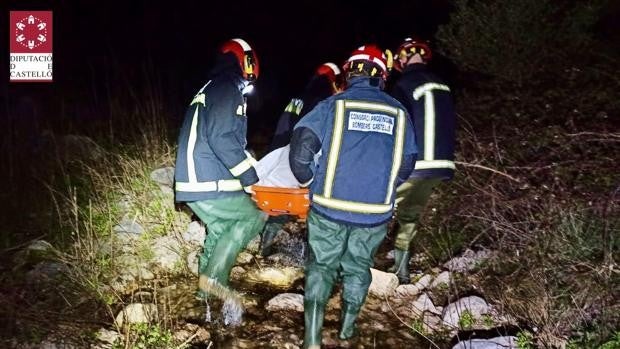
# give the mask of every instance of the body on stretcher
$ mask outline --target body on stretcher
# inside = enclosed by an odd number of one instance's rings
[[[292,215],[297,216],[301,219],[306,219],[310,204],[308,189],[301,189],[299,183],[294,176],[290,168],[289,161],[289,152],[290,148],[287,144],[287,146],[274,150],[261,159],[255,167],[260,181],[252,187],[254,192],[253,197],[259,209],[271,216],[284,215]]]

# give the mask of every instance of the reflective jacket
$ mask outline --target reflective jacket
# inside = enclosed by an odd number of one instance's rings
[[[357,77],[350,80],[348,89],[321,102],[298,122],[295,128],[291,144],[290,162],[292,171],[301,184],[310,182],[312,210],[330,219],[356,225],[372,226],[381,224],[391,219],[394,202],[396,185],[401,181],[407,179],[413,167],[416,149],[412,126],[405,110],[399,102],[380,90],[376,79]],[[321,154],[316,163],[313,156]]]
[[[242,187],[255,184],[258,180],[253,164],[255,160],[245,151],[247,126],[246,101],[241,92],[245,84],[236,61],[225,55],[229,59],[220,59],[213,71],[210,79],[195,95],[188,108],[179,134],[175,173],[176,201],[195,201],[233,195],[245,195]]]
[[[412,172],[411,177],[418,178],[440,178],[444,180],[452,179],[455,167],[454,162],[455,132],[455,113],[450,88],[434,74],[430,72],[425,64],[414,64],[407,66],[391,91],[391,95],[403,104],[413,119],[415,134],[419,152],[414,171]]]
[[[287,145],[290,143],[291,138],[294,127],[302,117],[316,106],[318,102],[332,95],[332,90],[331,83],[327,77],[323,75],[314,75],[306,87],[304,91],[299,98],[292,98],[279,118],[272,142],[269,148],[269,152]]]

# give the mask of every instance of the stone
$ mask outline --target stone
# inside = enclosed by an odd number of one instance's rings
[[[174,187],[173,186],[174,180],[174,174],[175,170],[174,167],[164,167],[153,170],[149,176],[153,181],[160,185],[170,188]]]
[[[115,324],[120,328],[127,324],[150,323],[158,319],[158,312],[156,304],[146,303],[133,303],[124,307],[117,315],[115,319]]]
[[[243,251],[239,253],[236,260],[236,264],[241,265],[245,265],[251,263],[253,259],[254,258],[252,254],[245,252],[244,253]]]
[[[491,256],[491,252],[488,250],[483,250],[476,252],[468,248],[462,255],[454,258],[453,258],[442,265],[447,269],[454,272],[464,273],[472,270],[479,266],[480,264]]]
[[[198,275],[199,261],[199,257],[200,251],[196,250],[189,252],[187,256],[186,257],[187,266],[191,273],[195,274],[193,275]]]
[[[417,280],[414,284],[418,289],[422,291],[423,290],[429,287],[433,279],[433,276],[428,274],[425,274]]]
[[[370,269],[372,276],[372,281],[369,288],[369,295],[374,295],[372,296],[383,298],[386,296],[391,296],[397,288],[399,283],[396,275],[392,273],[388,273],[372,268]]]
[[[422,289],[415,285],[409,284],[403,284],[405,285],[400,285],[396,288],[395,293],[395,297],[402,298],[409,298],[414,297],[421,293]]]
[[[261,238],[260,234],[253,239],[249,242],[245,249],[250,253],[255,254],[253,253],[258,253],[260,248]]]
[[[206,235],[206,231],[203,225],[196,221],[192,221],[188,226],[187,231],[182,234],[183,240],[188,243],[195,246],[203,247]]]
[[[151,246],[154,258],[153,257],[153,262],[158,265],[163,269],[169,271],[176,271],[178,267],[182,265],[182,250],[179,241],[171,236],[163,236],[154,240]]]
[[[64,275],[68,275],[70,272],[69,268],[64,264],[56,262],[40,262],[34,266],[32,270],[28,271],[26,275],[29,283],[34,284],[53,281]]]
[[[413,310],[416,314],[420,315],[425,312],[429,312],[436,315],[440,315],[441,313],[435,306],[430,297],[426,293],[422,293],[416,300],[412,305]]]
[[[452,274],[448,271],[443,271],[435,277],[435,278],[430,285],[430,288],[445,287],[449,287],[450,284],[453,279]]]
[[[240,280],[245,273],[246,271],[243,267],[239,266],[234,266],[231,270],[230,277],[231,279],[236,280]]]
[[[465,297],[447,305],[443,311],[442,321],[447,325],[456,328],[460,327],[460,320],[464,313],[467,312],[471,315],[474,321],[480,319],[483,315],[490,314],[491,308],[483,298],[476,296],[468,296],[470,297]]]
[[[246,274],[245,281],[252,283],[259,284],[279,289],[290,289],[296,281],[301,279],[304,276],[302,268],[288,267],[264,267],[262,268],[252,270]]]
[[[516,337],[512,336],[503,336],[487,339],[471,339],[464,341],[462,341],[453,346],[452,349],[518,349],[517,341]]]
[[[304,312],[304,299],[303,295],[294,293],[283,293],[276,296],[269,300],[265,308],[266,310],[271,311],[289,311]]]
[[[107,344],[111,346],[112,345],[118,340],[122,338],[121,334],[115,331],[102,328],[97,331],[96,335],[96,339],[101,342]]]
[[[137,222],[135,218],[132,218],[130,214],[125,214],[119,223],[113,227],[113,231],[118,234],[124,234],[122,233],[133,235],[140,235],[144,233],[144,228]]]

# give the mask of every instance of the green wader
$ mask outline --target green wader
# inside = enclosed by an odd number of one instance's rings
[[[199,272],[200,276],[199,285],[202,292],[224,299],[236,295],[233,291],[228,288],[229,275],[239,253],[262,229],[266,220],[266,215],[260,211],[247,194],[242,194],[214,199],[191,202],[186,203],[206,225],[208,233],[205,240],[203,252],[199,259]]]
[[[290,220],[290,216],[286,215],[282,215],[278,216],[269,216],[266,224],[262,232],[261,241],[261,246],[260,250],[261,256],[265,257],[272,254],[273,240],[277,234],[279,230],[281,230],[284,224]]]
[[[441,179],[434,178],[422,179],[409,179],[397,188],[397,203],[396,216],[399,226],[396,236],[395,245],[395,265],[388,270],[396,273],[401,284],[405,284],[410,282],[409,269],[409,253],[410,244],[417,233],[417,226],[421,215],[435,187],[441,183]]]
[[[365,301],[370,283],[372,279],[370,269],[373,264],[373,257],[387,231],[387,224],[373,227],[359,227],[335,222],[310,211],[307,222],[308,227],[309,254],[305,272],[305,290],[304,303],[305,327],[304,348],[320,348],[325,306],[331,294],[333,285],[340,271],[343,284],[340,339],[347,339],[355,335],[355,321],[361,308]]]

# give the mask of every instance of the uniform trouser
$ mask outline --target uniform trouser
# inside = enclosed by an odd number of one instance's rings
[[[247,195],[243,193],[238,195],[186,203],[206,225],[208,234],[205,239],[203,252],[199,259],[199,274],[217,282],[224,286],[228,285],[230,272],[240,251],[260,232],[265,223],[266,215],[260,211]]]
[[[308,228],[309,255],[305,271],[305,294],[304,298],[305,306],[313,305],[320,307],[321,313],[330,296],[333,285],[340,271],[342,277],[343,287],[342,299],[344,311],[357,315],[365,301],[370,283],[372,279],[370,269],[373,264],[373,257],[387,231],[387,224],[371,227],[362,227],[334,222],[311,211],[307,220]],[[305,343],[306,346],[320,344],[320,334],[317,338],[311,338],[312,341],[319,341],[319,343]],[[306,323],[306,342],[309,338],[308,331],[311,324]],[[322,319],[317,327],[319,331],[322,326]]]
[[[396,217],[399,224],[398,230],[396,234],[395,247],[400,250],[405,251],[409,251],[410,244],[417,233],[417,227],[420,216],[424,209],[435,187],[441,183],[441,179],[433,178],[415,178],[409,180],[402,184],[397,189],[397,202]]]

